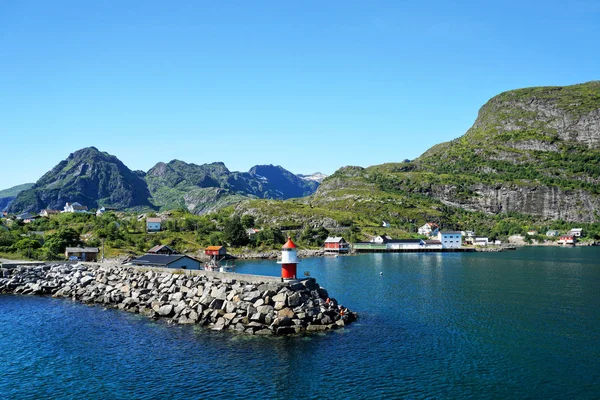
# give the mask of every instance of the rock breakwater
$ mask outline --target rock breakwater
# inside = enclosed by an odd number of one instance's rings
[[[274,282],[272,278],[261,282],[255,278],[244,282],[241,275],[233,274],[227,279],[203,275],[201,271],[160,271],[122,266],[105,266],[81,264],[71,265],[56,264],[36,266],[19,266],[12,268],[0,268],[0,293],[31,295],[49,295],[59,298],[67,298],[87,304],[94,304],[146,315],[154,319],[166,319],[170,322],[182,324],[197,324],[215,330],[227,330],[256,335],[282,335],[338,329],[356,320],[357,314],[344,308],[311,278],[295,282]]]

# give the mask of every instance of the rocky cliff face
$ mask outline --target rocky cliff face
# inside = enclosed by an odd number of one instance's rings
[[[565,191],[557,187],[539,186],[507,185],[490,186],[482,184],[477,184],[470,187],[474,192],[472,196],[466,198],[457,196],[457,187],[452,185],[434,186],[432,193],[434,197],[449,205],[462,208],[471,211],[482,211],[489,214],[496,214],[513,212],[533,215],[547,219],[583,222],[594,222],[600,220],[598,213],[600,209],[600,198],[582,190]]]
[[[414,162],[414,171],[433,173],[446,176],[445,181],[430,184],[431,195],[447,203],[472,210],[490,213],[518,212],[546,218],[573,221],[592,222],[600,220],[596,212],[600,203],[600,167],[600,82],[590,82],[585,84],[563,87],[530,88],[506,92],[495,97],[483,106],[472,128],[461,138],[433,147]]]

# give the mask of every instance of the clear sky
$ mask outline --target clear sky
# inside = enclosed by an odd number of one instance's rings
[[[416,158],[434,144],[461,136],[471,126],[481,105],[499,92],[524,87],[574,84],[600,79],[600,2],[596,1],[373,1],[99,1],[53,1],[7,0],[0,3],[0,189],[35,180],[78,148],[94,146],[118,157],[131,169],[147,170],[158,162],[178,159],[199,164],[223,160],[230,170],[244,171],[256,164],[276,164],[296,173],[322,172],[328,174],[345,165],[365,166]]]

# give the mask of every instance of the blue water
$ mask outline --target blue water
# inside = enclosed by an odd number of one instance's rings
[[[527,248],[516,251],[500,253],[394,254],[372,254],[349,257],[305,259],[299,266],[300,275],[306,270],[340,302],[360,314],[359,321],[348,328],[324,334],[290,338],[251,337],[154,322],[138,315],[56,299],[0,295],[0,398],[137,398],[141,399],[260,398],[600,398],[600,248]],[[277,275],[281,269],[272,261],[238,262],[237,272]]]

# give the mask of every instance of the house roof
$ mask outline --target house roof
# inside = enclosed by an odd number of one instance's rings
[[[168,255],[150,254],[146,254],[131,261],[132,264],[151,265],[159,265],[166,266],[170,264],[183,258],[188,258],[194,261],[198,261],[189,256],[183,255]]]
[[[162,222],[161,218],[157,217],[148,217],[147,219],[146,217],[146,222],[155,223],[160,223]]]
[[[222,246],[209,246],[204,250],[209,251],[218,251],[223,248],[225,247]]]
[[[83,253],[98,253],[99,251],[99,249],[95,247],[67,247],[66,250],[66,252],[72,253],[76,252]]]
[[[569,231],[571,232],[580,232],[584,229],[582,228],[574,228]]]
[[[439,233],[443,235],[446,234],[455,234],[462,235],[462,232],[458,231],[442,231]]]
[[[433,244],[441,244],[441,241],[437,240],[425,240],[425,243],[428,244],[432,245]]]
[[[404,244],[419,243],[423,240],[419,239],[391,239],[393,240],[388,240],[387,243],[394,244]]]
[[[325,243],[338,243],[342,241],[344,241],[343,237],[328,237],[325,241]]]
[[[154,253],[164,249],[167,249],[173,252],[177,252],[175,250],[166,245],[156,245],[147,251],[147,253]]]

